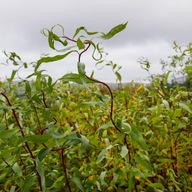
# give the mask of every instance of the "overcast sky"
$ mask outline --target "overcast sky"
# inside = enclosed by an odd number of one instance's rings
[[[116,63],[122,67],[121,72],[123,81],[132,81],[130,80],[140,81],[148,75],[143,71],[137,61],[142,57],[148,58],[152,64],[152,71],[156,72],[160,71],[159,59],[166,59],[173,52],[172,47],[174,39],[181,45],[185,45],[192,41],[192,0],[113,0],[30,0],[0,0],[0,63],[4,59],[2,51],[6,50],[7,52],[14,51],[25,61],[30,62],[38,60],[42,53],[52,53],[48,47],[47,40],[40,32],[41,29],[46,28],[50,29],[54,24],[61,24],[65,29],[65,35],[72,35],[77,27],[84,26],[91,31],[95,31],[107,32],[113,27],[121,23],[129,22],[126,29],[110,40],[103,42],[104,50],[109,53],[107,59]],[[76,59],[72,56],[64,62],[51,63],[42,65],[42,69],[46,69],[48,73],[57,78],[68,72],[76,72]],[[115,77],[110,69],[106,68],[102,71],[95,71],[96,77],[102,80],[109,81],[115,81]],[[89,75],[94,68],[94,62],[85,56],[83,61],[86,65],[86,70]],[[0,65],[0,77],[3,78],[6,74],[11,73],[11,68]],[[28,74],[33,71],[27,70]]]

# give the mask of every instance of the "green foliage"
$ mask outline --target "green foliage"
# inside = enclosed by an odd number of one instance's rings
[[[120,82],[121,81],[120,68],[112,62],[107,62],[102,59],[105,54],[99,46],[92,41],[96,36],[102,39],[109,39],[124,29],[127,23],[116,26],[107,33],[89,32],[85,27],[81,27],[76,30],[72,39],[65,35],[63,27],[58,24],[50,30],[45,29],[41,32],[47,37],[50,48],[64,54],[48,57],[42,57],[34,65],[34,70],[32,74],[16,83],[13,78],[20,73],[18,71],[29,66],[14,53],[7,54],[7,63],[11,62],[19,68],[13,72],[6,82],[1,82],[0,113],[1,117],[0,128],[0,190],[5,191],[83,191],[87,192],[92,191],[149,191],[153,192],[174,191],[192,191],[191,161],[192,163],[191,131],[192,109],[190,90],[180,90],[180,87],[166,89],[169,72],[162,77],[155,76],[149,86],[132,83],[128,84],[124,88],[112,91],[107,84],[86,75],[86,65],[80,61],[82,57],[91,46],[93,50],[92,57],[97,66],[102,63],[111,67]],[[77,65],[78,73],[71,73],[65,74],[54,82],[50,76],[40,69],[43,63],[58,61],[67,57],[72,53],[77,53]],[[61,29],[62,35],[53,33],[56,26]],[[60,42],[64,49],[55,48]],[[99,52],[99,59],[95,57],[95,52]],[[146,69],[149,70],[150,64],[146,62]],[[91,39],[86,39],[82,32],[86,34]],[[190,67],[184,70],[191,70]]]

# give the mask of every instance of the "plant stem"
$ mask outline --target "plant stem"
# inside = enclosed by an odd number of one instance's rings
[[[67,170],[66,163],[64,155],[64,150],[63,148],[61,152],[62,164],[64,173],[66,180],[66,184],[70,192],[71,192],[71,189],[68,176],[67,174]]]
[[[87,79],[88,79],[97,83],[99,83],[105,86],[105,88],[106,86],[110,94],[111,99],[110,112],[110,119],[113,125],[116,129],[117,130],[120,132],[120,130],[115,123],[113,119],[113,110],[114,100],[112,91],[109,86],[105,83],[101,81],[97,80],[87,76],[88,75],[85,75]]]
[[[21,125],[14,109],[12,108],[11,111],[12,109],[13,116],[16,122],[17,126],[18,126],[21,133],[22,137],[25,137],[25,135]],[[36,166],[35,157],[32,152],[27,142],[26,141],[24,142],[27,149],[30,154],[31,158],[33,159],[35,170],[36,170]],[[38,172],[36,171],[35,171],[37,176],[38,181],[39,183],[40,191],[42,191],[41,178]],[[11,103],[5,93],[1,92],[1,96],[2,94],[3,96],[6,100],[9,106],[12,107],[12,104]]]

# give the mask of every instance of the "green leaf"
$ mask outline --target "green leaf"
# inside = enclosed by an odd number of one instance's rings
[[[165,158],[159,158],[158,157],[157,162],[160,162],[164,164],[169,163],[173,163],[175,161],[173,159]]]
[[[73,37],[73,38],[79,34],[79,32],[83,30],[84,31],[89,35],[94,35],[98,33],[99,32],[92,32],[86,31],[88,30],[84,27],[82,26],[78,28],[77,28]]]
[[[109,128],[114,127],[114,125],[110,123],[106,124],[104,124],[99,127],[96,132],[100,131],[100,130]]]
[[[28,68],[28,67],[27,63],[23,63],[24,67],[24,68]]]
[[[42,192],[45,192],[46,190],[46,186],[44,172],[43,166],[40,160],[37,158],[36,163],[36,169],[39,174],[41,178]]]
[[[61,78],[60,79],[63,83],[67,83],[72,82],[79,84],[83,84],[80,78],[80,75],[75,73],[69,73],[65,75]],[[85,78],[86,83],[92,83],[94,82],[90,80],[86,78]]]
[[[45,142],[49,139],[51,138],[51,133],[46,133],[48,134],[38,135],[29,135],[22,138],[21,140],[24,141],[36,143],[41,143]]]
[[[9,192],[15,192],[16,188],[16,186],[11,186],[11,188]]]
[[[82,42],[80,38],[78,38],[77,43],[78,49],[80,50],[85,48],[85,46],[83,42]]]
[[[170,110],[169,104],[167,100],[163,100],[162,102],[168,110],[169,108]]]
[[[122,80],[121,74],[119,72],[115,72],[115,74],[117,78],[117,80],[121,82]]]
[[[85,137],[86,136],[81,135],[81,140],[80,138],[81,142],[81,146],[78,152],[80,158],[81,156],[82,158],[82,155],[86,150],[89,146],[90,144],[89,140]]]
[[[188,66],[183,69],[187,72],[188,71],[192,71],[192,66]]]
[[[77,106],[80,108],[84,106],[93,106],[91,107],[99,106],[105,109],[108,109],[106,105],[102,102],[98,101],[100,102],[95,101],[92,101],[88,102],[83,102]]]
[[[169,76],[171,71],[168,71],[164,77],[163,79],[163,83],[166,84],[168,81]]]
[[[12,81],[14,79],[15,75],[17,72],[17,70],[13,70],[11,76],[10,81]]]
[[[76,145],[82,142],[81,139],[81,135],[78,133],[71,133],[66,136],[67,139],[65,143],[64,142],[64,146],[71,146]]]
[[[20,167],[17,162],[12,166],[12,170],[20,177],[22,177],[23,173],[22,175],[22,171]]]
[[[127,22],[123,24],[120,24],[111,29],[107,34],[103,33],[102,34],[101,38],[104,39],[108,39],[112,38],[112,37],[126,28],[128,22]]]
[[[25,90],[29,97],[30,96],[31,98],[31,87],[29,82],[26,82],[25,85]]]
[[[157,190],[157,189],[161,189],[164,190],[164,186],[160,183],[152,183],[147,186],[149,186]]]
[[[0,105],[0,109],[11,110],[16,108],[18,106],[16,104],[11,106],[7,105]]]
[[[135,178],[133,174],[133,172],[131,169],[128,174],[129,181],[128,182],[128,192],[132,192],[133,189],[135,184]]]
[[[40,91],[42,88],[41,77],[41,73],[37,73],[36,79],[35,83],[36,89]]]
[[[78,52],[75,50],[71,50],[73,51],[70,51],[62,55],[58,55],[51,57],[43,57],[37,61],[37,63],[35,67],[35,71],[37,71],[37,70],[42,63],[45,63],[52,62],[64,59],[66,57],[73,52]]]
[[[50,189],[53,188],[59,187],[58,186],[58,185],[60,182],[62,186],[62,182],[63,184],[65,181],[65,179],[63,175],[59,177],[55,180],[54,181],[54,182]]]
[[[29,175],[24,181],[24,183],[21,188],[21,192],[25,192],[30,191],[30,190],[36,179],[36,176],[34,175]]]
[[[126,123],[122,123],[122,127],[119,129],[124,133],[129,134],[130,133],[132,129],[130,124]]]
[[[77,188],[84,192],[85,191],[79,178],[78,177],[74,177],[72,179],[71,177],[71,181],[77,186]]]
[[[80,62],[78,62],[78,71],[81,82],[82,80],[83,85],[87,87],[88,90],[89,88],[86,83],[86,79],[87,79],[85,75],[86,74],[85,69],[85,64]]]
[[[48,153],[49,153],[51,149],[49,148],[44,148],[40,150],[38,154],[38,158],[41,162],[45,157]]]
[[[64,46],[67,46],[68,42],[66,40],[64,41],[61,40],[60,37],[55,34],[51,31],[49,31],[48,38],[49,45],[50,47],[51,48],[55,50],[60,51],[56,49],[54,43],[56,41],[60,43]]]
[[[106,185],[108,184],[103,180],[105,179],[106,171],[102,171],[104,172],[101,172],[100,177],[101,185],[107,186]]]
[[[105,102],[109,101],[109,97],[105,97],[107,96],[101,94],[97,92],[93,92],[93,94],[97,96],[97,99],[98,97],[100,101]]]
[[[145,168],[149,171],[152,172],[153,170],[151,166],[143,159],[137,156],[134,157],[134,158],[136,162]]]
[[[128,154],[128,150],[126,146],[122,146],[120,154],[122,158],[126,158],[124,157]]]
[[[107,149],[103,149],[99,154],[96,162],[98,164],[104,159],[108,152]]]
[[[64,138],[66,136],[57,132],[53,132],[52,135],[53,138],[55,139]]]
[[[17,132],[18,134],[18,129],[12,129],[8,130],[0,130],[0,139],[6,139],[10,138],[15,135],[16,135]]]
[[[86,72],[85,71],[85,64],[80,62],[78,62],[78,72],[80,76],[81,78],[81,76],[85,76]]]
[[[133,127],[132,128],[130,134],[133,140],[137,142],[140,146],[142,149],[147,150],[148,150],[148,148],[147,144],[146,144],[144,139],[142,135],[138,130],[139,129],[137,129]]]
[[[49,31],[48,32],[48,41],[50,48],[55,49],[54,44],[53,32]]]
[[[179,106],[190,113],[191,114],[192,114],[192,110],[185,104],[183,103],[179,103]]]

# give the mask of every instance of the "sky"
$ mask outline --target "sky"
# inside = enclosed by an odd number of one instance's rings
[[[38,60],[45,52],[51,55],[58,54],[52,51],[48,46],[47,39],[40,32],[44,27],[49,29],[58,23],[64,27],[66,36],[72,36],[77,28],[81,26],[85,27],[90,31],[98,31],[107,33],[112,28],[118,24],[128,22],[126,29],[109,40],[101,40],[105,51],[108,53],[107,60],[112,61],[123,67],[120,71],[123,82],[132,81],[142,82],[148,75],[140,66],[138,62],[141,57],[147,58],[151,63],[151,73],[161,73],[161,67],[159,63],[161,59],[166,60],[169,55],[174,54],[172,47],[174,41],[183,46],[192,41],[192,0],[123,0],[67,0],[16,0],[0,0],[0,63],[6,61],[2,51],[15,52],[25,61],[29,63]],[[74,54],[65,60],[60,62],[42,64],[41,69],[45,69],[49,75],[56,79],[68,72],[77,72],[77,58]],[[82,57],[82,61],[86,64],[86,69],[88,76],[94,69],[95,73],[95,78],[108,82],[115,82],[116,78],[110,68],[106,67],[101,70],[95,67],[95,63],[91,58],[89,52]],[[3,79],[11,74],[13,67],[9,66],[0,65],[0,78]],[[24,77],[32,73],[32,68],[22,70],[20,75]]]

